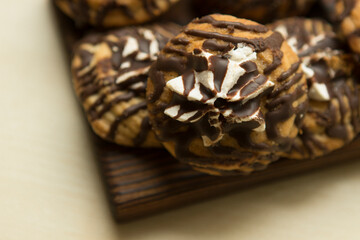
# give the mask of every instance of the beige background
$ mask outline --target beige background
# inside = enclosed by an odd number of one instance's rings
[[[3,0],[0,9],[0,77],[0,225],[0,240],[59,239],[63,240],[82,239],[90,240],[135,239],[257,239],[360,239],[360,161],[346,164],[267,184],[214,200],[173,211],[128,224],[119,225],[115,224],[109,212],[107,203],[87,137],[87,128],[80,109],[73,94],[68,78],[68,67],[48,0],[21,0],[7,1]]]

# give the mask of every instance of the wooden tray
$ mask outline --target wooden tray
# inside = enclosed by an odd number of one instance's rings
[[[95,151],[97,155],[98,163],[107,193],[112,211],[116,220],[123,222],[146,216],[214,197],[223,195],[253,185],[327,166],[332,164],[355,159],[360,156],[360,137],[346,147],[322,158],[301,161],[282,159],[269,166],[266,170],[254,173],[248,176],[224,177],[211,176],[197,172],[186,166],[179,163],[174,159],[163,149],[143,149],[122,147],[105,141],[92,134]],[[70,53],[74,42],[82,36],[87,30],[79,30],[75,28],[70,20],[57,10],[54,10],[61,30],[67,52]],[[176,15],[168,14],[176,19]]]

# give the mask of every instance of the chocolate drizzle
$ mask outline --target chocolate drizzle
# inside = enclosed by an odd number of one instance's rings
[[[184,32],[189,35],[190,35],[207,39],[215,39],[222,40],[226,42],[234,43],[235,44],[239,43],[243,43],[251,45],[256,52],[260,52],[264,51],[269,48],[275,47],[277,46],[269,46],[269,44],[273,44],[274,43],[278,44],[276,41],[276,39],[282,38],[280,34],[275,32],[265,40],[264,38],[258,38],[250,39],[241,37],[237,37],[230,35],[226,35],[216,32],[209,32],[201,30],[191,29],[186,29]]]
[[[295,62],[297,63],[293,63],[290,68],[286,71],[282,73],[281,74],[277,79],[278,82],[282,82],[287,79],[292,75],[298,70],[301,63],[302,62]]]
[[[268,29],[266,26],[258,24],[250,25],[248,25],[240,22],[222,21],[216,20],[211,16],[209,15],[195,20],[191,23],[207,23],[217,28],[227,28],[231,27],[236,29],[244,31],[248,31],[258,33],[265,33],[269,30]]]
[[[124,110],[122,114],[118,116],[117,117],[115,120],[111,125],[110,130],[107,136],[107,139],[111,141],[115,139],[115,135],[119,126],[122,121],[131,116],[135,114],[142,109],[146,109],[146,102],[140,102],[140,103],[133,105]],[[142,130],[141,128],[140,130]]]
[[[187,46],[190,42],[188,39],[184,38],[173,38],[172,40],[171,38],[171,43],[175,45],[182,45]]]
[[[246,73],[240,77],[236,83],[230,90],[228,93],[228,95],[232,96],[248,83],[251,79],[255,79],[259,74],[259,72],[255,63],[248,61],[249,62],[242,63],[240,66],[246,70]],[[259,77],[264,78],[263,74]],[[252,85],[250,84],[249,84],[248,87]]]
[[[262,52],[267,49],[271,49],[273,56],[273,62],[265,68],[264,73],[269,74],[281,64],[281,60],[283,56],[283,54],[280,50],[283,41],[283,37],[279,33],[275,32],[266,39],[260,38],[251,39],[239,37],[235,37],[230,35],[225,35],[215,32],[208,32],[200,30],[190,29],[185,31],[186,34],[204,38],[221,40],[223,41],[237,44],[238,43],[245,43],[251,45],[256,52]]]
[[[296,115],[304,114],[306,112],[299,112],[304,109],[297,107],[299,108],[294,108],[294,102],[303,96],[306,92],[305,87],[301,85],[296,88],[294,93],[283,95],[276,98],[267,104],[269,111],[266,115],[266,120],[268,127],[266,128],[267,136],[271,139],[277,140],[283,138],[280,133],[278,129],[279,129],[278,124],[288,119],[295,114]]]
[[[224,53],[229,51],[234,48],[234,45],[231,43],[220,43],[217,41],[212,39],[209,39],[205,40],[202,46],[203,49],[205,50],[218,51]]]
[[[281,63],[282,58],[283,56],[283,52],[281,51],[280,50],[282,44],[284,40],[281,34],[274,32],[271,36],[271,37],[265,39],[264,44],[270,48],[272,52],[273,58],[273,62],[264,69],[264,73],[268,75],[269,74],[277,68]]]
[[[147,95],[147,100],[150,102],[148,103],[153,103],[157,100],[158,100],[162,93],[165,86],[165,81],[163,72],[157,71],[155,67],[151,67],[149,73],[149,78],[151,79],[155,79],[157,80],[152,82],[152,83],[154,86],[153,92],[149,95]]]

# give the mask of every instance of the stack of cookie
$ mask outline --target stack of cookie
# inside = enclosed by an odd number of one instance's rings
[[[164,147],[179,161],[191,165],[194,169],[214,175],[245,174],[262,169],[280,158],[297,159],[315,158],[329,153],[346,145],[356,137],[360,130],[359,86],[356,71],[358,67],[357,56],[360,52],[360,0],[296,0],[257,1],[239,0],[235,1],[137,0],[55,0],[56,4],[82,28],[92,26],[102,32],[84,37],[75,47],[72,63],[73,82],[93,130],[102,138],[125,146],[138,147]],[[184,27],[167,21],[165,17],[158,17],[167,11],[175,11],[179,4],[193,4],[200,13]],[[308,14],[312,4],[323,7],[324,11],[312,11],[311,15],[329,16],[329,19],[295,17]],[[122,27],[117,29],[103,30],[109,27]],[[253,19],[266,24],[262,26]],[[222,12],[203,16],[216,11]]]

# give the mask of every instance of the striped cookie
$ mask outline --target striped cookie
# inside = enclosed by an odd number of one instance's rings
[[[156,24],[144,27],[137,27],[125,28],[104,34],[91,35],[82,40],[75,50],[72,65],[73,80],[76,92],[83,105],[92,128],[102,138],[127,146],[159,147],[160,143],[156,139],[150,127],[145,97],[145,91],[150,65],[156,60],[158,53],[172,36],[181,30],[178,25],[167,23],[169,24]]]
[[[298,55],[303,62],[301,66],[306,76],[309,89],[309,108],[306,114],[298,137],[290,152],[285,153],[284,156],[298,159],[321,156],[342,147],[353,139],[358,133],[360,129],[359,86],[356,81],[353,73],[354,67],[354,60],[351,54],[346,53],[342,48],[342,43],[337,37],[331,26],[322,20],[297,18],[291,18],[278,21],[269,27],[282,34],[289,44]]]

